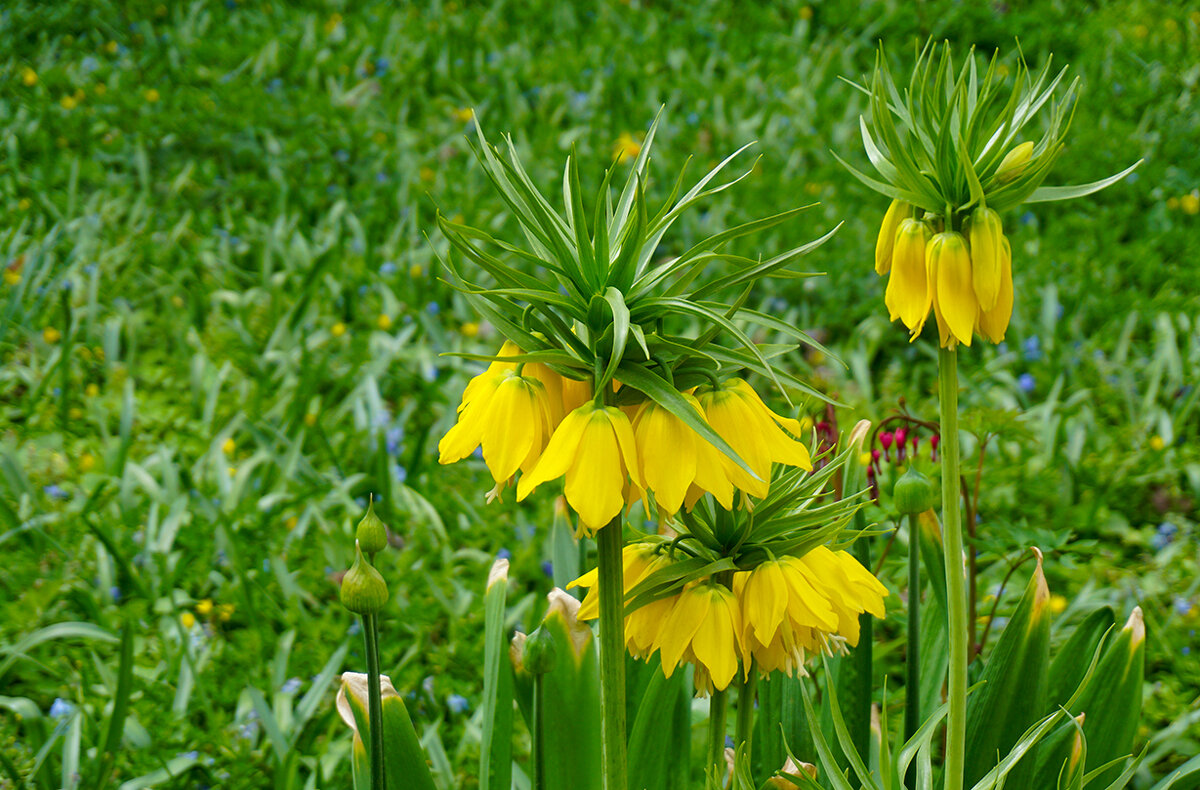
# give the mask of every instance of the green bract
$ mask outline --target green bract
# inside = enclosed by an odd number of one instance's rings
[[[978,204],[1001,212],[1024,203],[1063,200],[1087,195],[1109,186],[1133,171],[1141,160],[1120,173],[1089,184],[1058,187],[1040,186],[1063,149],[1080,81],[1076,78],[1056,100],[1054,94],[1065,78],[1066,67],[1051,77],[1050,59],[1035,77],[1020,56],[1010,85],[996,53],[981,76],[973,49],[956,73],[948,42],[939,50],[931,41],[920,52],[908,84],[902,91],[895,83],[882,47],[878,53],[870,87],[854,85],[869,97],[870,119],[860,117],[860,130],[868,158],[882,180],[867,175],[833,154],[857,178],[872,189],[894,199],[909,203],[949,220],[952,215],[964,216]],[[1021,132],[1047,106],[1050,120],[1024,161],[1028,145],[1005,162],[1007,156],[1022,145]]]
[[[737,456],[678,393],[747,368],[768,378],[787,395],[788,388],[826,399],[801,380],[774,368],[769,360],[796,347],[755,343],[741,326],[750,323],[826,351],[806,334],[773,317],[744,307],[756,282],[768,277],[804,277],[784,268],[831,237],[837,227],[815,241],[761,261],[722,251],[730,241],[780,224],[811,206],[804,206],[718,232],[670,259],[655,258],[656,250],[676,220],[691,206],[731,187],[751,173],[710,186],[731,161],[749,146],[738,149],[683,193],[685,169],[680,172],[666,201],[655,211],[644,194],[651,148],[659,119],[655,119],[615,201],[610,184],[623,164],[610,165],[586,212],[575,154],[568,157],[562,176],[563,213],[559,212],[530,180],[510,139],[506,138],[507,158],[485,140],[481,126],[474,153],[524,235],[520,244],[494,238],[488,232],[438,217],[439,226],[454,248],[490,279],[486,285],[467,278],[451,260],[445,260],[451,284],[467,296],[479,313],[522,350],[520,356],[473,358],[547,364],[564,377],[592,381],[594,393],[606,392],[614,378],[623,384],[613,401],[622,406],[653,398],[733,459]],[[730,268],[715,276],[710,271],[712,264],[726,264]],[[715,300],[719,294],[732,294],[732,300]]]

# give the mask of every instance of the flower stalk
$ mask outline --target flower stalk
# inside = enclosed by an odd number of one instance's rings
[[[378,648],[377,615],[373,613],[362,615],[362,629],[364,634],[368,673],[368,702],[369,734],[371,746],[370,753],[370,790],[384,790],[385,786],[384,762],[382,700],[380,680],[380,664]]]
[[[945,762],[945,790],[959,790],[963,787],[966,727],[967,649],[968,632],[962,530],[960,515],[957,354],[955,348],[940,348],[939,353],[939,394],[941,427],[942,495],[948,606],[949,664],[947,739]]]
[[[752,758],[752,743],[754,719],[754,707],[759,670],[753,658],[748,669],[748,678],[744,680],[738,679],[739,693],[735,737],[735,748],[744,749],[747,760]]]
[[[917,514],[911,512],[907,516],[909,541],[908,576],[907,628],[905,666],[906,670],[905,737],[912,738],[920,726],[922,719],[920,701],[920,562]],[[908,786],[915,786],[916,777],[914,765],[907,778]]]
[[[709,747],[707,757],[707,770],[712,771],[719,782],[725,771],[725,751],[727,700],[727,691],[723,689],[714,689],[710,699],[709,728]]]
[[[598,589],[600,600],[600,626],[599,630],[602,724],[602,744],[603,790],[626,790],[626,732],[624,598],[621,519],[619,515],[597,532],[598,555]]]

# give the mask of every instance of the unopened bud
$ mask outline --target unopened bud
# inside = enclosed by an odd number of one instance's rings
[[[389,597],[386,583],[378,571],[365,560],[361,547],[356,540],[356,556],[353,564],[343,577],[340,592],[341,602],[346,609],[359,615],[375,614],[382,610]]]
[[[358,525],[356,531],[356,539],[362,550],[373,556],[378,552],[386,548],[388,542],[386,526],[373,510],[373,496],[369,503],[367,512]]]
[[[934,504],[934,492],[930,479],[911,465],[908,470],[895,484],[893,494],[893,499],[898,512],[904,515],[915,515],[930,509]]]
[[[553,670],[557,657],[557,648],[553,635],[544,627],[539,627],[525,638],[523,662],[525,670],[534,675],[545,674]]]
[[[1020,144],[1009,151],[1001,162],[996,173],[996,178],[1002,183],[1012,181],[1021,175],[1031,157],[1035,143],[1028,141]]]

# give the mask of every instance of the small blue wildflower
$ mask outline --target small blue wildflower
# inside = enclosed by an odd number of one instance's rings
[[[693,111],[689,113],[686,117],[686,121],[689,125],[694,126],[699,124],[700,117],[698,113]]]
[[[477,447],[472,453],[472,457],[478,459],[482,459],[482,451],[481,447]]]
[[[440,310],[440,305],[436,302],[430,302],[426,307],[426,312],[431,315],[435,316],[439,314]]]
[[[1018,379],[1018,387],[1024,392],[1028,393],[1033,391],[1036,386],[1036,381],[1032,374],[1028,373],[1023,373]]]
[[[384,57],[376,58],[375,65],[375,70],[377,74],[381,74],[386,73],[390,64],[388,59]]]
[[[405,467],[399,464],[393,463],[391,469],[393,477],[397,483],[405,483],[407,479],[407,471]]]
[[[250,721],[240,726],[238,730],[238,736],[244,740],[251,741],[256,738],[258,730],[258,723],[255,721]]]
[[[285,682],[281,687],[281,691],[286,694],[294,694],[301,688],[301,679],[294,677],[292,677]]]
[[[376,182],[380,184],[387,183],[388,179],[388,175],[384,172],[381,171],[376,174],[375,178]]]
[[[469,710],[470,706],[469,702],[464,696],[456,694],[451,694],[447,699],[447,706],[453,713],[460,714],[464,713]]]
[[[263,572],[269,572],[270,566],[269,560],[264,558],[262,562],[262,568]]]
[[[725,748],[734,748],[735,746],[732,736],[726,735],[725,738]]]
[[[74,711],[74,706],[69,702],[61,698],[56,698],[53,702],[49,710],[49,716],[56,719],[61,718],[70,714]]]
[[[1126,183],[1132,184],[1137,182],[1140,176],[1138,172],[1132,172],[1125,177]]]
[[[119,587],[114,585],[115,586],[110,587],[109,594],[114,603],[119,603],[122,597],[122,593]]]
[[[352,637],[359,635],[361,631],[361,627],[358,620],[354,620],[348,628],[347,630],[347,634]]]
[[[269,81],[267,88],[268,92],[278,92],[282,88],[283,84],[283,80],[277,77]]]
[[[432,696],[434,692],[434,676],[426,676],[423,680],[421,685],[426,694]]]
[[[56,397],[62,396],[61,395],[61,388],[59,387],[54,387],[52,391],[52,394]]]
[[[61,487],[56,484],[51,484],[44,487],[44,493],[52,499],[59,500],[67,499],[68,495]]]
[[[1024,226],[1027,226],[1036,223],[1036,217],[1032,211],[1025,211],[1019,219],[1019,223]]]
[[[510,560],[512,556],[511,551],[506,548],[501,548],[497,553],[497,559]]]
[[[1008,618],[1001,616],[997,617],[993,620],[993,627],[1001,631],[1005,628],[1008,623]]]
[[[379,266],[379,273],[386,276],[394,274],[398,268],[394,261],[386,261]]]
[[[199,751],[193,750],[179,754],[179,757],[192,760],[197,760],[199,756]]]
[[[547,578],[553,578],[553,565],[550,560],[546,560],[542,562],[541,567],[544,574]]]
[[[1184,646],[1181,650],[1182,655],[1186,656],[1190,655],[1191,650],[1190,646]]]
[[[1024,356],[1027,361],[1037,361],[1041,359],[1043,355],[1040,344],[1040,339],[1036,334],[1026,339],[1023,344]]]
[[[386,439],[386,449],[388,454],[392,456],[397,455],[400,451],[405,434],[403,426],[399,425],[395,425],[387,430],[385,435]]]
[[[95,57],[90,55],[85,57],[84,57],[80,64],[81,69],[84,74],[88,74],[96,70],[99,64]]]
[[[97,270],[97,265],[94,263],[90,263],[83,266],[83,271],[88,274],[94,274]]]
[[[1191,600],[1181,596],[1177,596],[1174,600],[1174,609],[1177,614],[1181,616],[1185,616],[1190,613],[1193,607]]]
[[[359,286],[358,291],[358,296],[365,296],[368,292],[368,286],[364,284]]]
[[[1006,342],[1002,342],[997,345],[997,354],[1003,355],[1008,353],[1008,347]]]
[[[339,162],[345,163],[350,160],[350,156],[349,152],[343,149],[340,149],[334,152],[334,158]]]

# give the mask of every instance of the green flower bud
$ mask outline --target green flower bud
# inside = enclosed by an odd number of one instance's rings
[[[1001,183],[1009,182],[1019,177],[1024,171],[1031,157],[1035,144],[1029,140],[1016,146],[1008,152],[999,165],[996,172],[996,178]]]
[[[356,542],[356,556],[353,564],[343,577],[340,592],[341,601],[344,607],[352,612],[362,615],[379,613],[389,598],[386,584],[380,573],[364,559],[360,543]]]
[[[373,496],[369,503],[367,512],[358,525],[356,531],[356,539],[363,551],[373,556],[388,546],[387,527],[373,511]]]
[[[524,669],[534,675],[545,674],[553,670],[557,657],[557,649],[553,635],[545,627],[539,627],[525,638],[523,661]]]
[[[902,515],[913,515],[925,512],[934,506],[934,491],[930,480],[911,465],[907,472],[896,482],[893,493],[893,497],[896,508]]]

